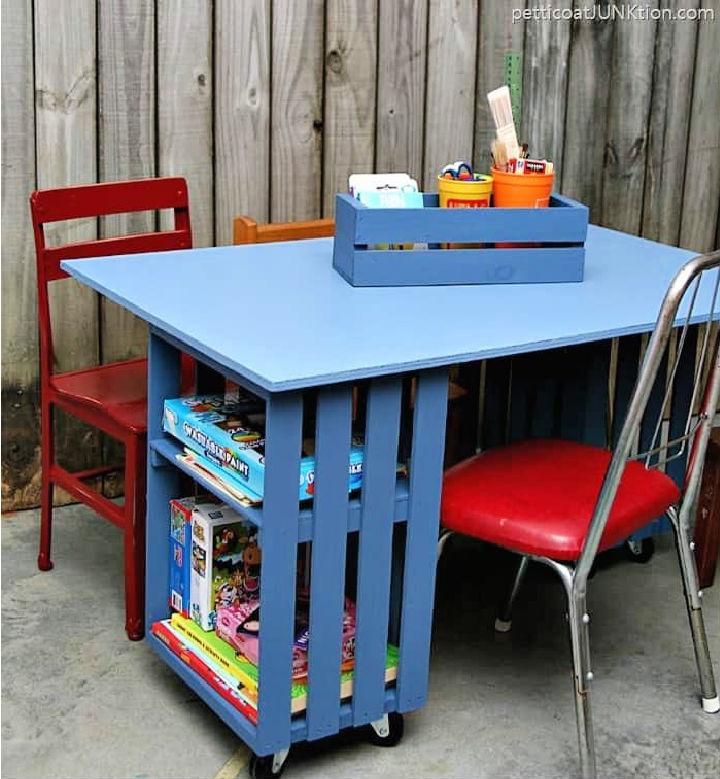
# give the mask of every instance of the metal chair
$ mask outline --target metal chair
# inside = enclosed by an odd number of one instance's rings
[[[64,373],[55,373],[48,288],[50,283],[69,277],[60,267],[61,260],[188,248],[192,247],[187,185],[183,178],[164,178],[87,185],[36,191],[30,195],[30,204],[36,250],[40,356],[41,420],[41,521],[38,566],[41,571],[50,571],[53,485],[58,485],[124,531],[126,631],[131,640],[143,639],[144,631],[145,497],[147,406],[146,359],[136,359],[102,365]],[[125,499],[122,507],[111,501],[84,482],[122,468],[107,466],[72,473],[55,462],[53,417],[55,406],[121,442],[125,449],[124,477]],[[165,231],[122,236],[49,247],[45,239],[45,225],[54,222],[114,214],[174,209],[174,229]],[[186,389],[192,381],[194,362],[183,355],[183,385]]]
[[[589,616],[586,604],[587,580],[597,553],[612,547],[665,512],[674,529],[700,683],[703,709],[710,714],[720,711],[720,705],[706,638],[690,528],[690,523],[697,497],[708,438],[720,397],[720,356],[717,344],[710,350],[710,327],[718,297],[720,251],[691,259],[675,276],[663,301],[617,443],[613,450],[558,440],[528,440],[497,448],[463,461],[445,474],[441,519],[443,530],[438,547],[439,556],[449,535],[456,531],[504,547],[521,555],[518,570],[495,626],[499,630],[510,629],[511,609],[530,561],[545,563],[558,574],[566,591],[574,674],[575,700],[581,769],[584,779],[597,777],[590,704],[591,669],[589,643]],[[713,285],[711,308],[689,398],[687,417],[680,435],[664,442],[663,413],[684,370],[678,371],[702,276]],[[688,312],[683,317],[658,420],[652,420],[654,433],[649,447],[640,454],[632,454],[649,399],[659,373],[685,293],[689,296]],[[671,460],[688,457],[682,489],[660,469]]]

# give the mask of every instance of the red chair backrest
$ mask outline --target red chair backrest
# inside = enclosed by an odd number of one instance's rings
[[[48,283],[68,277],[60,267],[61,260],[192,248],[192,235],[190,223],[187,183],[183,177],[173,177],[102,183],[34,191],[29,198],[36,250],[39,325],[40,333],[41,379],[45,379],[52,374],[52,335],[48,296]],[[49,223],[84,218],[165,209],[174,209],[174,225],[172,230],[160,231],[84,241],[50,247],[46,247],[44,226]]]

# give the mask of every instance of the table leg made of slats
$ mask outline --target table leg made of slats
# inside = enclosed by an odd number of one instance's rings
[[[263,555],[261,589],[262,616],[259,639],[259,692],[257,725],[251,722],[151,634],[147,635],[152,648],[258,756],[282,753],[295,741],[320,739],[346,728],[381,722],[387,713],[412,711],[424,705],[427,697],[430,645],[449,371],[443,368],[419,371],[411,420],[410,464],[406,475],[398,473],[397,456],[401,425],[403,376],[386,376],[370,380],[367,392],[363,485],[358,497],[347,492],[352,415],[352,387],[345,383],[313,388],[315,402],[316,470],[312,505],[299,504],[297,491],[305,403],[302,391],[271,393],[216,365],[210,358],[183,345],[198,361],[266,399],[266,449],[264,503],[250,509],[219,494],[257,528]],[[173,338],[152,327],[149,346],[146,619],[148,626],[168,616],[168,575],[169,557],[168,502],[178,494],[182,464],[176,458],[182,447],[162,431],[163,400],[179,395],[180,351]],[[298,544],[311,543],[308,700],[306,712],[291,717],[291,674]],[[356,647],[352,698],[340,701],[341,641],[344,596],[348,585],[356,594]],[[397,680],[386,686],[385,669],[388,640],[399,644]],[[357,554],[351,566],[346,565],[349,546]],[[355,582],[346,582],[346,569],[356,573]]]

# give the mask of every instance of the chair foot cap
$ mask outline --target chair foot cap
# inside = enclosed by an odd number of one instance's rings
[[[53,569],[54,565],[52,561],[48,557],[43,555],[39,555],[37,561],[38,569],[42,571],[49,571]]]
[[[134,619],[132,620],[126,620],[125,628],[127,636],[130,641],[139,641],[143,639],[145,634],[144,627],[144,623],[142,619]]]
[[[494,627],[495,631],[501,633],[505,633],[510,632],[512,625],[512,621],[507,621],[497,618],[496,618]]]
[[[702,698],[702,706],[703,710],[707,713],[716,713],[720,711],[720,696],[716,696],[713,698]]]

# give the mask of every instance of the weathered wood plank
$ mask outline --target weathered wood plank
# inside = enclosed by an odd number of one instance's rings
[[[597,18],[591,21],[573,21],[569,57],[562,177],[562,192],[588,206],[591,220],[598,220],[600,216],[602,188],[602,173],[610,82],[608,75],[611,69],[613,29],[613,23]],[[588,9],[592,7],[593,0],[578,0],[575,8]],[[600,4],[603,15],[608,12],[609,0],[605,0]]]
[[[552,160],[555,165],[555,189],[560,192],[563,167],[563,154],[566,99],[567,67],[570,38],[570,20],[552,20],[532,19],[525,22],[525,32],[522,117],[519,141],[528,143],[530,156]],[[560,0],[552,5],[556,10],[572,8],[572,0]]]
[[[482,171],[489,165],[491,143],[495,136],[495,128],[487,101],[487,93],[506,83],[505,58],[507,54],[523,54],[525,23],[521,21],[513,23],[507,0],[483,0],[480,7],[475,116],[475,138],[473,159],[477,168]]]
[[[249,215],[258,221],[269,221],[270,148],[269,144],[270,122],[270,0],[250,0],[240,3],[229,0],[217,0],[215,11],[215,244],[222,245],[232,244],[232,220],[239,214]]]
[[[97,144],[96,107],[96,4],[91,0],[36,0],[34,20],[35,28],[35,75],[37,183],[39,188],[61,187],[79,183],[91,183],[97,180],[96,152]],[[69,370],[94,364],[99,360],[98,300],[95,293],[71,279],[51,284],[50,302],[54,325],[53,337],[56,370]],[[99,461],[99,440],[95,434],[85,434],[78,424],[61,418],[58,429],[62,460],[70,468],[89,467]],[[46,232],[49,244],[91,239],[97,236],[97,219],[91,218],[49,226]]]
[[[2,445],[2,509],[10,510],[37,502],[39,495],[39,440],[37,406],[38,358],[34,247],[27,201],[29,194],[35,187],[35,151],[32,16],[32,0],[12,0],[2,6],[2,69],[5,75],[2,81],[2,285]]]
[[[720,55],[720,2],[716,0],[705,0],[701,7],[715,10],[715,21],[700,22],[698,29],[696,64],[692,92],[691,115],[687,149],[687,161],[682,199],[682,215],[680,231],[680,246],[704,252],[713,248],[718,217],[718,203],[720,199],[720,108]]]
[[[377,44],[377,0],[327,0],[326,15],[323,174],[323,216],[334,217],[335,193],[347,191],[347,178],[352,173],[372,172],[374,164],[375,138],[376,69]]]
[[[39,186],[59,186],[102,179],[179,174],[189,178],[195,244],[230,243],[233,216],[245,212],[262,221],[331,215],[334,193],[345,189],[347,175],[352,171],[405,170],[430,180],[441,163],[471,153],[479,170],[486,167],[494,131],[485,93],[506,81],[506,52],[524,53],[524,116],[520,131],[535,153],[553,156],[559,170],[558,188],[588,204],[594,221],[702,251],[718,245],[720,190],[720,91],[720,26],[710,21],[512,22],[511,8],[502,0],[301,0],[243,0],[156,0],[53,0],[24,0],[9,0],[4,6],[3,92],[4,168],[3,320],[5,469],[4,499],[9,506],[34,501],[37,465],[36,362],[34,263],[25,196],[34,185],[36,153]],[[70,281],[53,285],[57,367],[63,370],[142,352],[145,330]],[[61,426],[69,465],[93,462],[98,442]],[[95,219],[50,229],[51,242],[96,236]],[[720,18],[719,0],[654,1],[652,8],[712,8]],[[102,220],[101,233],[143,229],[152,219]],[[33,50],[37,108],[32,109]],[[590,7],[590,0],[574,0],[573,8]]]
[[[323,25],[323,0],[274,0],[272,17],[272,97],[270,196],[271,220],[278,222],[318,218],[321,213],[322,185],[322,157]]]
[[[694,21],[676,21],[662,20],[658,22],[648,141],[642,228],[642,233],[645,237],[671,244],[678,244],[682,210],[678,207],[681,183],[684,179],[692,92],[688,87],[693,79],[698,23]],[[699,0],[670,0],[665,4],[675,13],[679,8],[694,9],[699,6]]]
[[[406,172],[415,177],[421,176],[422,170],[427,24],[427,0],[398,0],[394,2],[386,0],[380,4],[379,34],[376,169],[381,172]]]
[[[108,0],[98,5],[99,122],[98,127],[99,157],[99,179],[105,181],[143,178],[155,175],[154,6],[142,0]],[[116,304],[103,298],[101,302],[100,341],[100,356],[103,363],[132,358],[146,353],[147,329],[144,323]],[[137,232],[147,232],[155,229],[155,213],[142,213],[102,217],[99,224],[100,236],[105,237]]]
[[[474,0],[430,0],[428,20],[427,71],[427,94],[425,106],[425,135],[423,185],[426,191],[437,190],[436,176],[443,165],[458,159],[472,159],[478,16],[478,3]]]
[[[195,246],[210,246],[214,244],[212,101],[213,80],[212,73],[212,6],[204,0],[159,0],[157,8],[158,64],[157,112],[158,116],[158,174],[162,176],[184,175],[188,183],[193,241]],[[173,220],[170,213],[161,216],[161,228],[169,229]],[[228,217],[228,230],[231,221]]]
[[[602,204],[600,220],[603,225],[636,234],[641,230],[642,209],[648,129],[648,121],[652,84],[656,23],[652,20],[633,20],[616,24],[614,29],[613,62],[610,78],[611,88],[608,115],[608,126],[603,177]],[[650,6],[655,8],[658,2],[650,2]]]

